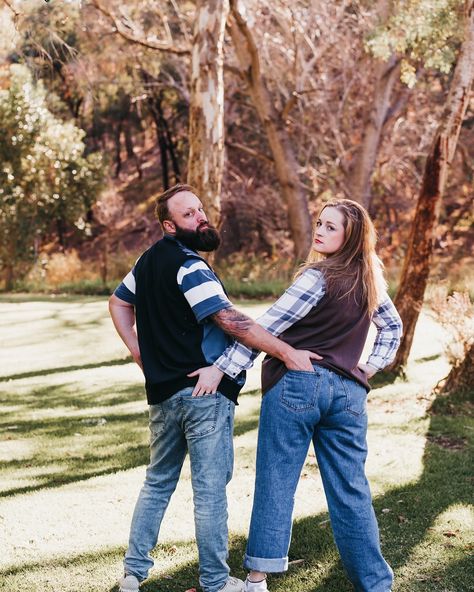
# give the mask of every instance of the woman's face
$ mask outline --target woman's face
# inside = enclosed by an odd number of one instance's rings
[[[317,220],[313,238],[313,249],[317,252],[326,255],[330,255],[338,251],[343,245],[345,237],[344,220],[344,214],[334,207],[326,207],[322,211],[318,220]]]

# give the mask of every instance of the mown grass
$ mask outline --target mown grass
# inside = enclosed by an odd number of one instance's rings
[[[147,420],[140,375],[132,364],[123,364],[115,349],[113,329],[105,324],[106,303],[78,299],[54,308],[56,330],[66,330],[64,358],[38,339],[36,370],[29,373],[25,360],[2,368],[0,382],[0,525],[16,523],[34,540],[34,525],[29,532],[20,508],[31,507],[63,517],[60,508],[63,493],[69,499],[76,489],[84,501],[84,487],[107,486],[107,480],[119,472],[137,495],[138,487],[134,471],[147,463]],[[419,342],[408,370],[408,382],[379,382],[370,395],[370,451],[368,468],[384,553],[396,573],[394,592],[468,592],[474,589],[474,569],[472,561],[474,522],[472,502],[474,425],[472,404],[466,398],[447,407],[445,399],[433,402],[432,389],[447,367],[440,354],[433,353],[433,328],[422,328],[430,347]],[[128,522],[119,537],[111,537],[108,544],[97,544],[92,538],[75,547],[67,540],[50,552],[42,549],[40,539],[36,552],[30,549],[28,539],[19,544],[12,531],[0,532],[0,545],[9,560],[0,565],[0,590],[7,592],[113,592],[126,542]],[[345,592],[351,590],[338,558],[324,504],[304,506],[310,496],[323,500],[315,458],[310,454],[303,472],[290,553],[290,568],[287,575],[269,577],[269,589],[274,592]],[[242,504],[234,513],[244,516],[231,531],[229,561],[234,575],[245,577],[241,565],[248,521],[258,420],[258,396],[244,395],[236,417],[236,465],[230,504]],[[180,534],[180,523],[192,509],[184,505],[170,510],[177,535],[155,548],[156,568],[143,587],[144,592],[182,592],[198,584],[197,550],[188,533]],[[46,302],[43,317],[35,306],[33,321],[18,325],[16,341],[4,316],[3,324],[17,352],[30,351],[26,334],[34,335],[35,327],[43,329],[51,311]],[[76,537],[81,539],[81,515],[91,511],[84,502],[70,507],[77,522]],[[45,534],[44,547],[50,544],[49,538],[63,536],[60,523]],[[86,313],[92,313],[103,332],[100,340]],[[82,331],[94,338],[90,351],[84,351]],[[64,320],[73,323],[77,339],[64,326]],[[60,505],[56,507],[44,503],[45,496]],[[189,487],[189,473],[185,469],[183,479]],[[106,362],[91,362],[95,354]],[[18,507],[16,518],[9,516]]]

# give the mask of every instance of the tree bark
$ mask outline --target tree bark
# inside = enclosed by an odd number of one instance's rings
[[[467,352],[463,360],[457,365],[453,366],[440,392],[446,394],[455,393],[472,395],[474,391],[474,342],[473,342]]]
[[[127,118],[124,122],[124,133],[125,145],[128,158],[134,160],[136,171],[137,169],[138,178],[141,179],[143,175],[139,156],[136,154],[133,143],[133,137],[130,123]]]
[[[448,171],[454,155],[459,134],[468,103],[471,86],[474,74],[474,0],[468,0],[466,8],[465,34],[453,75],[447,100],[441,117],[441,121],[427,157],[422,183],[401,276],[400,287],[396,295],[395,304],[404,323],[404,335],[392,369],[400,373],[406,365],[413,340],[415,327],[422,305],[430,269],[435,231]]]
[[[371,185],[371,180],[375,167],[381,141],[383,128],[390,112],[391,98],[394,84],[399,74],[400,59],[393,54],[387,61],[377,60],[375,71],[375,84],[371,107],[366,117],[362,141],[355,157],[349,177],[350,197],[363,205],[366,209],[370,208],[372,198]],[[379,0],[377,6],[378,20],[382,23],[387,21],[392,10],[392,0]]]
[[[114,130],[115,155],[115,166],[114,177],[117,178],[119,177],[122,168],[121,149],[121,140],[122,130],[123,124],[121,119],[117,124]]]
[[[257,47],[247,23],[238,6],[238,0],[230,0],[231,18],[229,24],[229,28],[233,43],[239,62],[242,76],[248,84],[249,92],[257,113],[266,133],[270,149],[272,153],[276,174],[287,208],[290,232],[295,245],[294,252],[296,261],[301,261],[306,258],[310,249],[312,237],[312,227],[307,198],[300,186],[297,170],[298,166],[297,159],[289,136],[285,128],[285,123],[275,107],[260,68],[260,61]]]
[[[224,165],[224,89],[223,72],[224,56],[223,51],[225,26],[229,10],[229,0],[198,0],[192,51],[189,140],[188,183],[195,187],[211,223],[218,226],[220,219],[220,197]]]
[[[180,169],[178,160],[175,149],[175,143],[172,136],[168,123],[164,115],[161,103],[161,95],[160,98],[156,103],[156,106],[162,126],[163,132],[166,138],[168,152],[171,160],[173,171],[175,178],[175,183],[180,183]]]
[[[362,142],[358,151],[352,168],[349,181],[350,191],[350,197],[363,205],[366,209],[370,208],[372,197],[371,180],[375,167],[380,146],[383,128],[390,110],[392,93],[394,84],[398,77],[400,60],[393,54],[388,61],[377,64],[376,71],[376,81],[372,105],[367,117]]]

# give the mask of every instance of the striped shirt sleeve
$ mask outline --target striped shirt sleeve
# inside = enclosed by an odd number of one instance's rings
[[[196,259],[190,259],[180,267],[177,276],[177,282],[198,321],[201,322],[211,315],[223,309],[231,308],[232,304],[227,297],[225,293],[222,285],[215,274],[203,261]]]
[[[295,281],[275,303],[255,322],[259,324],[273,335],[278,336],[295,323],[305,317],[313,307],[317,305],[325,293],[325,283],[322,275],[318,270],[309,269],[299,276]],[[261,351],[249,348],[238,342],[234,342],[214,363],[224,373],[233,378],[243,370],[250,368]]]
[[[115,289],[114,293],[117,297],[126,302],[130,304],[135,305],[135,294],[136,290],[135,271],[135,266],[125,277],[122,281],[120,285]]]
[[[392,301],[386,293],[384,298],[373,316],[372,321],[375,325],[377,329],[377,333],[372,351],[366,363],[379,371],[386,367],[394,360],[396,352],[400,344],[403,325],[400,317]]]

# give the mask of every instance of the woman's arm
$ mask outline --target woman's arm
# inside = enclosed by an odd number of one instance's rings
[[[277,337],[292,325],[306,316],[312,308],[316,306],[325,293],[325,284],[321,273],[316,270],[308,270],[297,278],[285,292],[256,322],[273,336]],[[251,367],[255,359],[263,348],[257,340],[258,350],[254,344],[253,349],[237,341],[228,348],[213,364],[222,371],[234,379],[241,371]],[[242,338],[236,335],[236,339]]]
[[[364,369],[368,366],[367,371],[369,377],[389,365],[394,359],[401,340],[403,327],[401,319],[391,299],[387,294],[382,303],[374,313],[372,320],[377,329],[377,333],[372,351],[367,360],[366,364],[358,365]]]
[[[282,360],[288,369],[307,370],[312,368],[311,359],[322,359],[318,354],[304,350],[296,350],[284,342],[275,338],[296,322],[304,317],[317,304],[324,294],[325,288],[321,273],[315,270],[308,270],[302,274],[268,310],[255,322],[233,308],[222,310],[211,317],[215,323],[237,340],[210,366],[201,368],[187,376],[199,376],[193,395],[215,392],[224,373],[233,378],[237,377],[242,371],[251,367],[255,359],[262,350]]]

